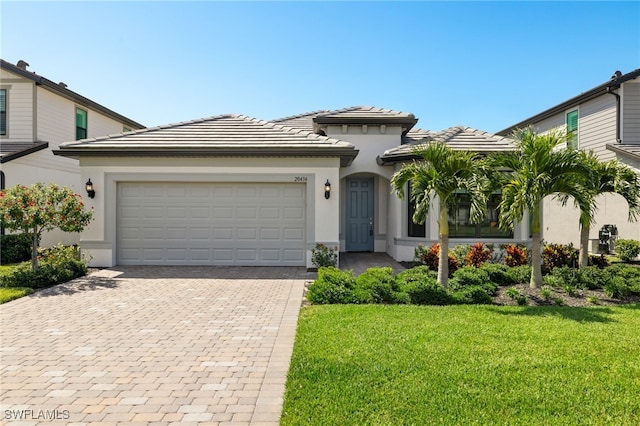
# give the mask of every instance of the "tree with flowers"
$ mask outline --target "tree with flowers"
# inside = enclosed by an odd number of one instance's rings
[[[93,215],[93,211],[85,209],[81,196],[73,192],[70,188],[52,184],[46,185],[42,183],[37,183],[30,186],[19,185],[0,191],[0,221],[3,227],[12,231],[19,231],[29,236],[32,241],[32,269],[36,269],[39,265],[37,256],[39,244],[43,232],[55,229],[59,229],[65,232],[81,232],[89,223]]]

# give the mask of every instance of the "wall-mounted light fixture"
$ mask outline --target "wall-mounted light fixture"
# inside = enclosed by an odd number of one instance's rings
[[[93,184],[90,179],[86,182],[85,187],[85,188],[90,199],[95,197],[95,191],[93,185]]]
[[[328,179],[324,185],[324,193],[325,199],[330,199],[331,185]]]

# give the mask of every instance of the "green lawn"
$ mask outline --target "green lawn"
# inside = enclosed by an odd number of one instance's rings
[[[0,287],[0,304],[8,302],[27,295],[33,293],[33,289],[29,288],[20,287],[16,288],[8,288]],[[6,274],[11,273],[18,264],[10,264],[6,265],[0,265],[0,276]]]
[[[638,425],[640,419],[640,304],[623,307],[591,307],[587,308],[466,306],[424,307],[411,306],[349,305],[312,306],[301,310],[294,353],[287,383],[282,419],[282,425],[432,425],[485,424],[508,425]]]

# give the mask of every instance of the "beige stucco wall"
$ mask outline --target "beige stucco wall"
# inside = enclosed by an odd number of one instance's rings
[[[96,198],[87,200],[88,206],[94,208],[96,213],[93,221],[87,229],[82,233],[80,243],[83,250],[92,256],[91,266],[114,266],[116,259],[116,186],[119,181],[179,181],[212,182],[220,181],[231,182],[293,182],[298,177],[305,178],[307,201],[306,217],[307,221],[307,267],[311,267],[311,250],[319,242],[334,246],[338,245],[340,200],[339,158],[296,158],[295,162],[284,158],[128,158],[86,157],[81,160],[81,180],[85,181],[90,178],[94,184]],[[327,200],[324,196],[324,184],[327,179],[332,183],[332,196]]]

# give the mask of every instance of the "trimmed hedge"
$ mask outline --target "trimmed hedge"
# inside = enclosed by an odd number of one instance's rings
[[[29,260],[31,259],[32,241],[26,234],[8,234],[0,236],[0,263],[5,264],[17,263]]]

